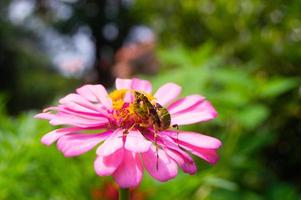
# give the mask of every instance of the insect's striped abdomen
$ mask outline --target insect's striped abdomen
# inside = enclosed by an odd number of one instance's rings
[[[170,127],[171,119],[170,115],[167,109],[161,106],[160,104],[156,103],[155,106],[157,114],[160,119],[160,126],[159,130],[165,130],[169,128]]]

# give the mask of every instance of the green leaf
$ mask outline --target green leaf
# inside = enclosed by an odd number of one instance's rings
[[[276,78],[271,80],[270,80],[261,87],[260,92],[261,96],[264,97],[270,98],[278,96],[294,88],[299,85],[301,84],[300,79],[294,78]]]
[[[267,107],[263,105],[259,104],[254,104],[256,105],[251,105],[243,108],[237,113],[238,115],[238,119],[243,126],[247,128],[251,129],[256,127],[261,123],[268,117],[269,113],[269,111]]]

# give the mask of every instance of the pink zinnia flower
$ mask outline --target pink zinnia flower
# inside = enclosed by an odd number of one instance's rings
[[[135,103],[134,91],[139,91],[153,106],[157,103],[166,108],[171,118],[170,126],[175,125],[185,125],[210,120],[216,117],[217,113],[211,104],[200,95],[191,95],[175,101],[181,91],[181,87],[173,83],[168,83],[160,87],[154,95],[151,94],[152,86],[149,81],[137,79],[116,79],[116,90],[108,94],[103,85],[86,85],[59,100],[59,106],[46,108],[43,113],[37,114],[36,118],[47,119],[51,125],[62,125],[67,126],[55,130],[43,136],[41,140],[44,144],[49,145],[57,141],[57,148],[67,157],[77,156],[86,152],[98,145],[96,152],[97,157],[93,165],[98,176],[107,176],[112,175],[121,188],[137,187],[141,181],[144,167],[152,177],[163,182],[174,178],[178,172],[179,165],[185,173],[194,174],[197,169],[195,164],[189,153],[193,154],[212,164],[216,163],[218,159],[216,151],[222,144],[218,139],[193,132],[181,131],[174,128],[167,128],[156,131],[154,123],[149,114],[145,115],[145,119],[138,115],[135,106],[139,108],[140,104]]]

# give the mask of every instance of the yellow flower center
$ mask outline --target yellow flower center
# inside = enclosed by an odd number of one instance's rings
[[[112,100],[114,110],[118,110],[122,108],[124,103],[124,99],[126,94],[128,91],[127,89],[119,89],[121,90],[116,90],[110,93],[109,96]]]

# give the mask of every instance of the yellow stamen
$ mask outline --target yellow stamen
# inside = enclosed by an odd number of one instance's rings
[[[112,100],[113,104],[113,108],[116,110],[120,110],[123,107],[124,103],[124,98],[127,92],[133,92],[134,90],[125,89],[121,89],[119,90],[115,90],[109,94],[109,96]],[[147,97],[150,102],[152,102],[157,99],[151,94],[143,91],[138,91],[143,94]],[[132,104],[131,106],[130,104],[129,109],[130,114],[132,114],[134,113]]]
[[[124,103],[124,98],[128,90],[126,89],[119,89],[121,90],[116,90],[110,93],[109,96],[112,100],[113,104],[113,108],[116,110],[118,110],[122,108]]]

